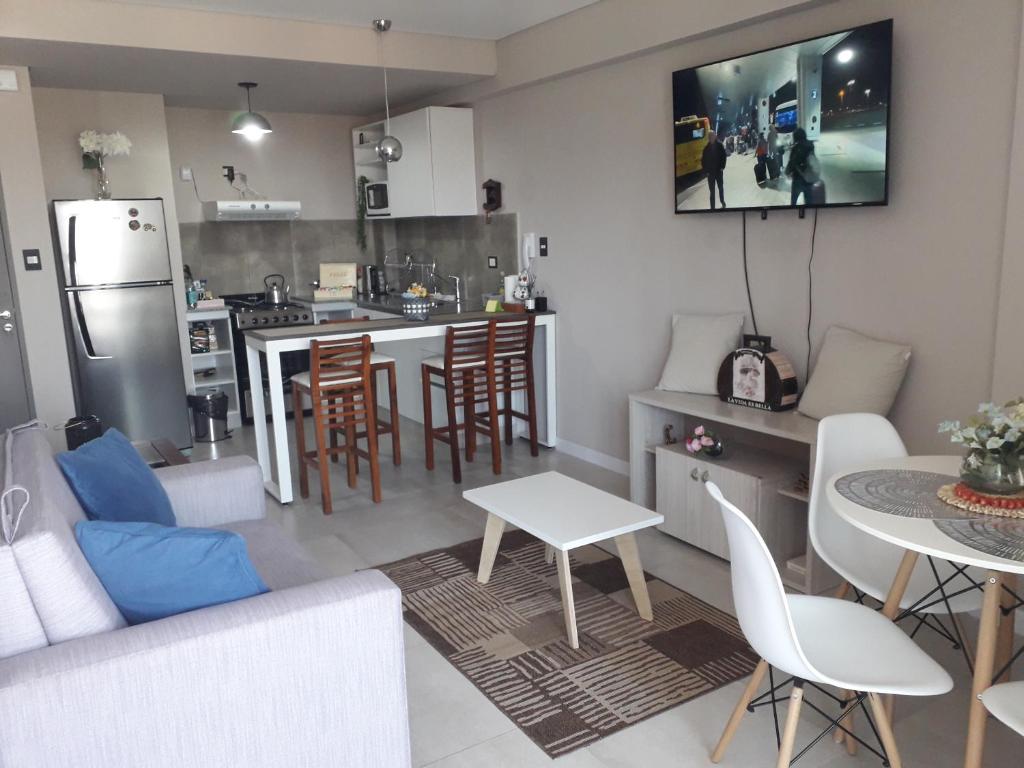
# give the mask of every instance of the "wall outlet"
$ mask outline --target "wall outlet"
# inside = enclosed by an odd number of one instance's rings
[[[0,91],[18,91],[18,83],[16,70],[10,69],[0,69]]]
[[[545,235],[539,238],[538,253],[540,257],[548,257],[548,239]]]
[[[235,179],[235,173],[234,166],[230,165],[222,165],[222,175],[229,183],[233,183]]]
[[[487,260],[488,264],[488,267],[492,269],[496,269],[498,265],[497,256],[488,256]]]
[[[179,174],[180,180],[185,182],[189,182],[193,180],[193,172],[191,167],[187,166],[181,166],[179,170]]]
[[[39,249],[23,249],[22,253],[24,261],[24,267],[26,271],[37,271],[42,270],[42,264]]]

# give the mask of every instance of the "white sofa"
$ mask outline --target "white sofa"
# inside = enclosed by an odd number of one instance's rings
[[[157,470],[181,526],[223,527],[246,537],[251,559],[272,592],[129,628],[95,577],[74,541],[73,524],[84,516],[55,461],[41,427],[27,427],[9,434],[4,442],[4,537],[0,537],[0,768],[132,768],[345,766],[375,768],[410,765],[400,591],[381,572],[369,571],[328,579],[317,564],[273,522],[266,520],[262,479],[256,463],[244,457]]]

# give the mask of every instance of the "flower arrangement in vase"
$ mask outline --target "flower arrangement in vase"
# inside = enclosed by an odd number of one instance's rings
[[[721,457],[724,447],[721,441],[716,437],[714,433],[703,425],[699,425],[693,431],[692,435],[686,439],[684,444],[687,452],[693,455],[701,454],[713,458]]]
[[[939,426],[939,433],[949,433],[951,442],[966,447],[967,453],[960,469],[960,479],[968,488],[985,494],[1006,495],[1021,493],[1024,489],[1024,398],[1020,398],[1000,407],[992,403],[981,403],[977,413],[963,427],[959,421],[944,421]]]
[[[106,157],[130,154],[132,143],[125,135],[118,131],[111,133],[102,133],[92,130],[81,131],[78,142],[82,152],[82,169],[97,170],[97,199],[110,199],[111,195],[109,180],[107,176],[104,161]]]

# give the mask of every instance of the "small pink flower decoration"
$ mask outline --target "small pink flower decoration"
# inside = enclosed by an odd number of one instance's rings
[[[715,441],[710,437],[705,435],[700,438],[700,444],[703,446],[710,446],[714,445]]]
[[[697,437],[701,437],[705,435],[705,427],[702,425],[698,425],[694,430],[693,434]]]

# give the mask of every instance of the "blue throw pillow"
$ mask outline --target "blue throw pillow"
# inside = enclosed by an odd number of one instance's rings
[[[83,444],[75,450],[58,454],[57,461],[65,477],[90,520],[130,522],[150,522],[168,526],[176,526],[176,519],[169,499],[159,479],[126,437],[116,429],[110,428],[100,437]]]
[[[196,609],[251,597],[269,591],[249,560],[245,539],[235,533],[210,529],[169,527],[146,523],[81,521],[75,524],[75,534],[82,552],[109,595],[129,624],[137,624]]]

